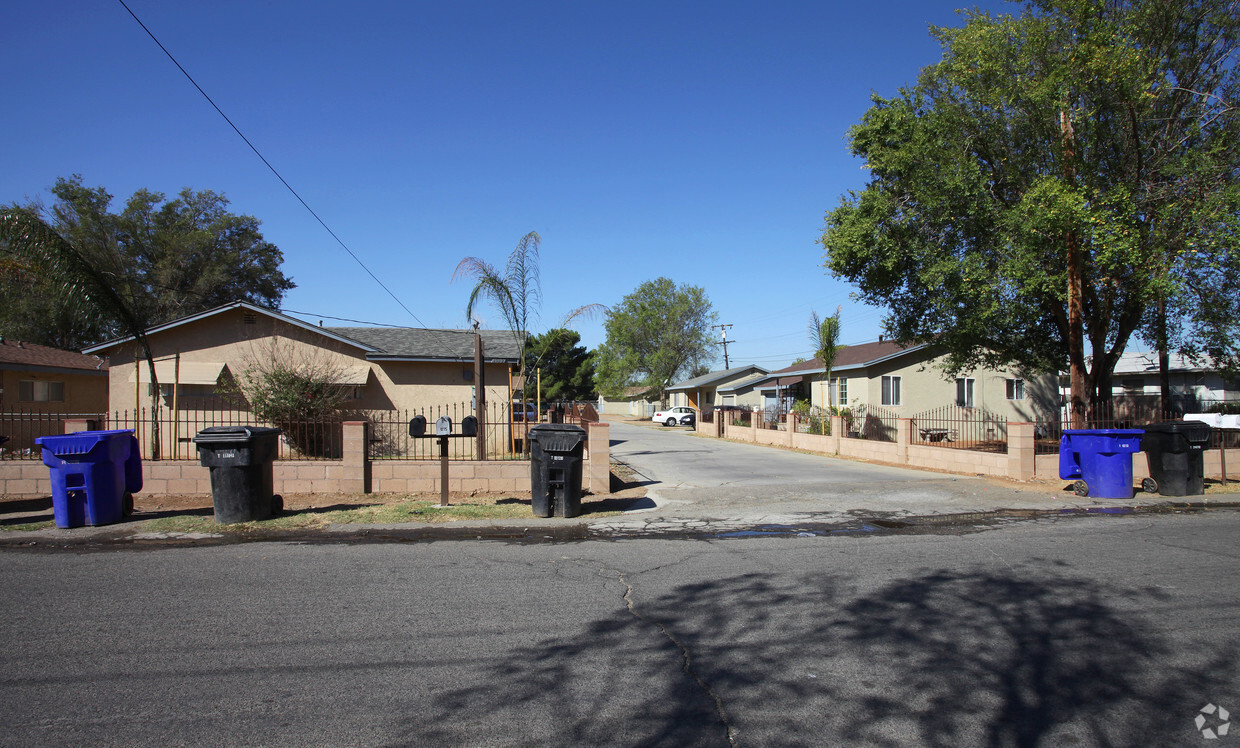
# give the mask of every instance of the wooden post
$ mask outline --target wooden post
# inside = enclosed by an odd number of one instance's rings
[[[475,416],[478,422],[477,443],[478,460],[487,460],[486,444],[485,393],[485,368],[484,345],[480,332],[475,331],[475,360],[474,364],[475,400]],[[446,482],[446,462],[444,472]]]
[[[449,477],[449,460],[448,441],[449,437],[441,435],[438,439],[440,447],[441,473],[441,497],[440,506],[445,507],[450,505],[450,501],[448,485]]]

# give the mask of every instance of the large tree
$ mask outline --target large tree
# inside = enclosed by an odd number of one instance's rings
[[[1134,334],[1157,347],[1208,353],[1218,365],[1234,362],[1240,350],[1240,286],[1221,279],[1240,268],[1237,219],[1240,196],[1240,83],[1236,69],[1240,3],[1235,0],[1034,0],[1020,17],[967,13],[964,27],[932,30],[943,46],[943,60],[922,70],[917,84],[888,99],[879,97],[850,134],[852,151],[865,159],[872,178],[864,191],[851,193],[828,216],[823,237],[828,270],[858,286],[865,301],[891,309],[885,325],[901,342],[939,342],[949,351],[951,367],[1017,364],[1048,371],[1067,367],[1071,374],[1073,423],[1082,424],[1089,401],[1109,398],[1114,365]]]
[[[561,402],[585,400],[594,392],[594,366],[592,354],[580,344],[580,335],[573,330],[557,328],[530,338],[527,354],[527,371],[538,370],[540,374],[542,401]]]
[[[225,196],[209,191],[182,190],[176,198],[166,201],[164,195],[141,189],[132,195],[118,214],[111,210],[112,196],[102,187],[85,187],[80,176],[59,179],[51,190],[54,200],[48,208],[38,204],[20,207],[43,221],[107,279],[138,320],[149,326],[239,299],[274,308],[294,285],[280,270],[283,255],[276,246],[264,240],[255,217],[229,213]],[[7,335],[61,348],[75,349],[129,332],[114,310],[86,304],[82,298],[66,298],[35,264],[13,254],[8,245],[0,245],[3,261],[0,276],[0,329]]]
[[[703,288],[685,284],[678,287],[669,279],[662,277],[644,283],[608,313],[605,324],[606,340],[596,353],[596,382],[601,393],[616,395],[633,386],[645,387],[648,393],[661,402],[665,399],[666,388],[678,379],[695,372],[702,372],[714,358],[717,344],[709,334],[716,318]]]

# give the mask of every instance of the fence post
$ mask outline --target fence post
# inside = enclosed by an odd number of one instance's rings
[[[844,437],[845,424],[845,420],[843,416],[837,415],[830,415],[830,448],[834,454],[838,455],[840,452],[840,440]]]
[[[795,443],[795,436],[797,425],[797,414],[789,409],[787,414],[786,423],[788,433],[787,440],[787,446],[791,448]]]
[[[751,415],[751,421],[750,428],[751,430],[750,441],[757,443],[757,438],[758,424],[760,419],[765,420],[765,410],[755,410]]]
[[[93,419],[77,418],[66,418],[63,422],[63,433],[67,434],[95,430],[95,422]]]
[[[1022,423],[1008,422],[1008,461],[1007,474],[1009,478],[1024,481],[1030,480],[1035,476],[1036,468],[1036,444],[1035,427],[1033,423]]]
[[[340,483],[340,491],[346,493],[371,493],[371,474],[368,450],[368,423],[364,421],[345,421],[343,425],[342,461],[344,470]]]
[[[897,456],[899,464],[907,464],[909,461],[908,452],[911,439],[913,419],[909,418],[899,418],[897,430]]]
[[[602,421],[591,422],[586,425],[587,435],[588,458],[586,468],[586,481],[591,492],[596,495],[610,493],[610,424]]]

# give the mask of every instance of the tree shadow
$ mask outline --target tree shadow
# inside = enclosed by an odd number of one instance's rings
[[[1072,575],[1050,563],[1035,568],[1008,572],[931,570],[856,595],[847,577],[828,579],[806,574],[757,574],[681,586],[658,599],[644,600],[639,581],[631,593],[632,611],[618,605],[585,627],[545,634],[541,640],[483,663],[403,725],[409,739],[468,743],[470,726],[457,718],[529,725],[529,714],[548,715],[524,744],[615,743],[651,745],[727,745],[730,728],[743,744],[929,746],[989,745],[996,746],[1176,744],[1196,737],[1191,718],[1215,694],[1234,693],[1235,650],[1205,656],[1173,648],[1144,610],[1165,601],[1159,593]]]

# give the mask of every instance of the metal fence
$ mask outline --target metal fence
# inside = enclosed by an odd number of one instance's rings
[[[901,416],[895,411],[877,406],[865,404],[860,404],[848,409],[844,414],[848,436],[852,438],[861,438],[893,443],[897,441],[898,422]]]
[[[0,412],[0,460],[41,460],[41,451],[34,441],[40,437],[64,434],[65,419],[90,419],[100,422],[106,417],[102,414],[76,414],[44,412],[33,410],[16,409],[11,411]]]
[[[277,460],[337,460],[343,457],[343,417],[306,421],[292,421],[271,424],[260,422],[249,411],[217,408],[172,411],[160,410],[154,421],[147,409],[116,411],[97,424],[98,429],[134,429],[144,460],[195,460],[199,455],[192,439],[203,429],[224,426],[275,426],[284,431],[278,443]],[[156,427],[158,431],[158,454],[154,449]]]
[[[408,410],[372,412],[368,414],[371,430],[368,452],[370,460],[438,460],[440,456],[439,440],[433,437],[414,437],[409,435],[410,422],[418,415],[426,419],[428,434],[434,434],[434,425],[439,418],[446,417],[452,420],[454,435],[461,432],[460,425],[466,416],[476,415],[467,402]],[[500,403],[489,406],[480,428],[485,436],[486,459],[527,459],[529,454],[528,429],[537,424],[525,422],[519,410],[515,421],[508,403]],[[481,460],[478,438],[458,437],[447,439],[450,461]]]
[[[1006,418],[982,409],[952,404],[928,410],[913,416],[912,435],[914,442],[931,446],[989,452],[1007,452],[1008,424]]]

